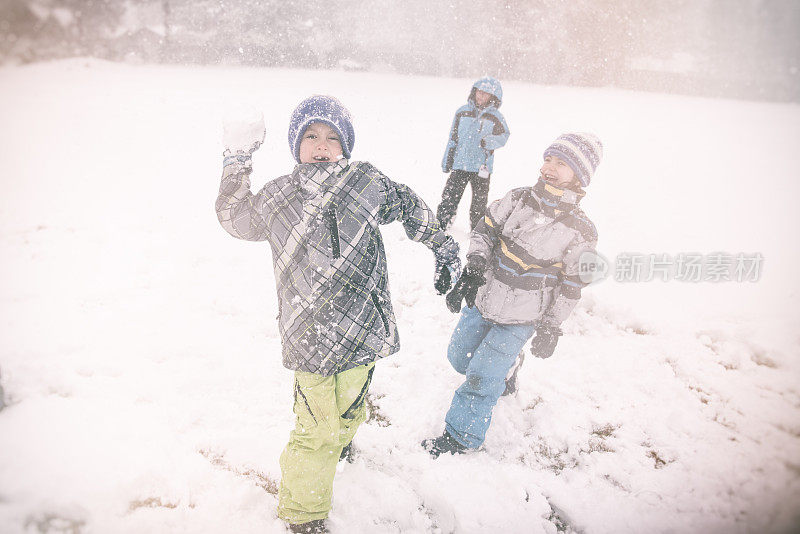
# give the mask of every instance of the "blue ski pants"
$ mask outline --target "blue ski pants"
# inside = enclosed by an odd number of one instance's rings
[[[456,371],[466,376],[466,380],[456,391],[445,420],[447,432],[463,445],[470,448],[478,448],[483,442],[491,421],[492,410],[505,389],[505,378],[522,348],[534,332],[534,325],[505,325],[485,320],[476,307],[469,308],[465,306],[462,310],[460,319],[452,335],[448,349],[448,359]]]

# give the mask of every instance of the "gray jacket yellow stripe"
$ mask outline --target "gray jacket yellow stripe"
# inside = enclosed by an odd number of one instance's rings
[[[440,230],[435,215],[416,194],[407,187],[392,181],[367,162],[340,161],[336,163],[297,165],[291,174],[269,182],[255,195],[250,190],[250,160],[242,156],[226,158],[216,210],[220,224],[234,237],[255,241],[266,240],[271,244],[279,306],[279,329],[282,341],[284,365],[290,369],[312,372],[328,376],[387,356],[399,350],[399,339],[389,291],[386,261],[379,225],[401,220],[409,239],[425,243],[442,262],[458,256],[458,244]]]
[[[485,318],[502,324],[537,324],[558,325],[568,317],[581,295],[581,288],[585,286],[579,277],[579,257],[585,252],[595,252],[598,235],[593,224],[577,206],[582,194],[567,190],[561,190],[540,182],[537,186],[515,189],[488,207],[485,218],[472,232],[468,256],[479,255],[487,260],[486,284],[479,289],[476,301],[478,309]]]

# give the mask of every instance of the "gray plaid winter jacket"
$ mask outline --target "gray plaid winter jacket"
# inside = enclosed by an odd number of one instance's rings
[[[582,288],[586,285],[579,276],[579,261],[582,254],[595,252],[598,236],[594,225],[577,205],[585,193],[558,189],[540,180],[534,187],[525,187],[512,190],[505,197],[490,204],[485,217],[472,232],[468,257],[475,255],[483,257],[487,264],[486,284],[479,289],[476,300],[476,307],[486,319],[503,324],[528,324],[558,326],[567,318],[580,298]]]
[[[255,195],[250,190],[250,159],[241,154],[226,158],[216,210],[221,225],[234,237],[255,241],[267,240],[271,244],[279,306],[279,330],[282,338],[283,362],[288,369],[306,371],[330,376],[399,351],[399,339],[388,286],[386,259],[379,224],[401,221],[409,238],[423,243],[433,250],[438,261],[449,262],[458,257],[458,247],[453,239],[442,232],[434,214],[416,194],[407,187],[392,181],[367,162],[340,161],[335,163],[297,165],[291,174],[269,182]]]

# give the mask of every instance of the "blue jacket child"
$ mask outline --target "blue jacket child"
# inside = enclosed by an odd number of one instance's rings
[[[464,383],[455,391],[450,408],[445,417],[445,431],[442,436],[424,441],[423,445],[434,458],[444,452],[458,453],[481,447],[491,421],[493,407],[506,388],[505,378],[527,340],[535,333],[531,346],[532,354],[543,359],[551,356],[561,334],[560,325],[571,313],[581,296],[581,290],[586,284],[580,276],[580,263],[594,256],[597,242],[596,228],[578,205],[602,155],[602,144],[593,134],[569,133],[561,136],[545,150],[539,178],[535,185],[515,189],[490,205],[482,222],[472,231],[466,267],[461,277],[447,297],[448,309],[458,313],[463,298],[467,303],[449,343],[447,356],[454,369],[465,377]]]
[[[473,83],[467,102],[456,111],[442,162],[442,171],[450,174],[442,194],[442,200],[437,209],[437,217],[443,229],[447,229],[454,217],[467,183],[471,183],[472,197],[470,212],[471,230],[478,224],[487,206],[490,178],[493,167],[494,151],[505,145],[510,133],[504,117],[499,111],[503,96],[502,88],[499,81],[490,77],[484,77]]]

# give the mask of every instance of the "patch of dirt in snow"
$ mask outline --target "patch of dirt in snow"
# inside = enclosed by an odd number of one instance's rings
[[[165,502],[159,497],[152,497],[145,499],[132,501],[129,505],[129,512],[133,512],[142,508],[164,508],[173,509],[178,506],[178,502]],[[194,507],[191,504],[190,507]]]
[[[277,495],[278,491],[278,485],[276,481],[267,475],[254,469],[248,468],[243,468],[235,466],[226,461],[222,455],[203,449],[198,452],[206,458],[214,466],[219,467],[236,475],[247,479],[270,494]]]
[[[390,419],[382,413],[376,401],[385,395],[368,393],[366,396],[365,401],[367,408],[368,415],[366,423],[374,423],[382,427],[386,427],[391,425]]]
[[[57,514],[46,513],[36,517],[29,517],[24,524],[27,531],[34,527],[38,533],[45,534],[55,533],[62,534],[81,534],[84,530],[86,524],[85,520],[63,517]]]

